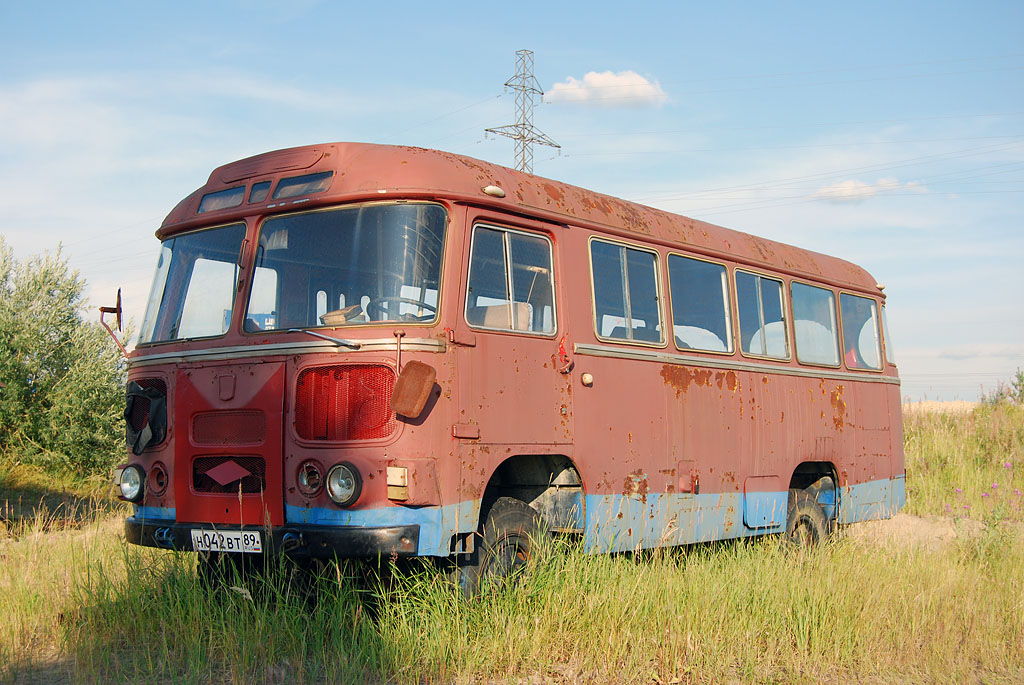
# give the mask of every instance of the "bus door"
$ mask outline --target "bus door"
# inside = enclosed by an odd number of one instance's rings
[[[462,500],[480,498],[492,470],[507,457],[522,454],[564,453],[572,439],[573,417],[569,365],[563,313],[557,309],[555,291],[562,285],[555,276],[554,243],[550,234],[506,225],[477,217],[471,224],[461,309],[451,335],[456,348],[459,399],[453,436],[462,439]]]
[[[683,461],[682,403],[703,400],[696,392],[688,399],[689,369],[664,362],[671,328],[666,325],[658,252],[649,248],[593,236],[588,242],[593,303],[585,301],[596,342],[578,344],[575,374],[581,381],[576,393],[577,446],[587,490],[586,543],[588,550],[615,551],[670,544],[682,535],[681,530],[689,525],[688,511],[693,508],[692,462]]]
[[[182,494],[176,499],[176,517],[178,521],[252,526],[283,525],[282,435],[283,431],[284,364],[280,362],[251,362],[243,364],[193,365],[179,367],[176,385],[174,423],[176,446],[175,491]]]

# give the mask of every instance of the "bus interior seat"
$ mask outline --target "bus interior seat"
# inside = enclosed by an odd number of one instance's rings
[[[487,328],[494,328],[525,331],[531,330],[530,309],[529,304],[525,302],[513,302],[516,319],[514,327],[509,320],[510,310],[508,304],[474,307],[470,308],[467,317],[470,323]]]
[[[660,342],[660,334],[655,328],[639,327],[633,329],[633,337],[629,339],[629,334],[627,328],[623,326],[617,326],[609,333],[607,337],[623,340],[627,340],[647,342]]]
[[[656,328],[650,327],[643,327],[639,328],[634,328],[633,334],[634,340],[648,342],[660,342],[661,338],[660,333]]]

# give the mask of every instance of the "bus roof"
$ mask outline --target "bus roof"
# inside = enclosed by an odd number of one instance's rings
[[[844,260],[748,234],[461,155],[416,147],[339,142],[273,151],[217,167],[204,186],[180,202],[165,219],[156,235],[162,239],[199,226],[223,223],[246,216],[364,200],[443,198],[496,208],[557,223],[602,230],[623,237],[650,241],[722,259],[726,259],[879,294],[881,289],[865,269]],[[269,194],[262,203],[244,203],[199,213],[201,199],[213,193],[243,186],[248,190],[254,183],[329,171],[335,173],[328,189],[317,194],[277,201]],[[490,185],[504,190],[504,198],[483,192]]]

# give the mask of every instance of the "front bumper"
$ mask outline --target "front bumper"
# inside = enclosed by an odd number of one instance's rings
[[[281,553],[296,557],[333,558],[372,558],[395,555],[402,556],[415,556],[419,546],[419,525],[409,525],[371,528],[352,526],[286,526],[267,528],[248,526],[244,530],[260,530],[265,553]],[[127,542],[138,545],[185,551],[193,551],[191,530],[239,531],[243,526],[190,523],[129,517],[124,524]]]

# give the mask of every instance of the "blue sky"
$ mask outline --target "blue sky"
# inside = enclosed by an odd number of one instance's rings
[[[139,322],[158,250],[153,232],[174,204],[201,184],[218,164],[272,149],[335,140],[406,144],[443,149],[512,166],[512,141],[483,135],[485,128],[514,123],[514,97],[501,86],[514,73],[516,49],[535,51],[535,76],[547,94],[534,111],[534,124],[563,147],[535,149],[535,173],[855,261],[885,284],[904,395],[914,399],[974,399],[1024,363],[1024,2],[950,3],[422,3],[252,2],[48,3],[46,13],[26,3],[0,2],[0,232],[20,258],[61,246],[89,283],[91,305],[107,304],[122,285],[127,313]]]

